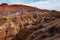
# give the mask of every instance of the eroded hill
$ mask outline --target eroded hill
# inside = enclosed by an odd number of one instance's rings
[[[60,11],[50,10],[44,10],[33,7],[22,5],[11,5],[5,4],[1,4],[0,7],[0,40],[60,40]]]

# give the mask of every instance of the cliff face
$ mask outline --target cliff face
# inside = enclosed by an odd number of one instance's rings
[[[8,4],[2,4],[0,5],[0,40],[51,40],[52,39],[52,40],[56,40],[57,39],[60,40],[59,38],[60,38],[60,12],[59,11],[55,11],[55,10],[42,10],[42,9],[34,8],[35,7],[25,6],[25,5],[8,5]],[[54,38],[54,39],[53,39]]]

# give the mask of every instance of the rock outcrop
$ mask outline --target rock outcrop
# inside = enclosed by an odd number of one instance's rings
[[[5,4],[1,4],[0,7],[0,40],[60,40],[60,11],[50,10],[44,10],[33,7],[22,5],[11,5]]]

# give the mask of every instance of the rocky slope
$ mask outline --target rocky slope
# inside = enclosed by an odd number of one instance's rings
[[[1,4],[0,7],[0,40],[60,40],[60,11],[50,10],[44,10],[33,7],[22,5],[10,5],[3,3],[5,4]]]

